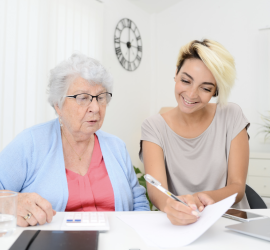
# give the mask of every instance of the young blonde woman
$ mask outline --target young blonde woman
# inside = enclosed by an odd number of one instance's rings
[[[205,206],[219,201],[233,194],[238,193],[234,207],[243,208],[249,208],[245,193],[245,187],[249,156],[249,145],[247,131],[249,124],[240,107],[233,103],[227,103],[227,99],[234,83],[236,74],[234,60],[230,53],[220,44],[211,40],[196,41],[195,40],[182,47],[178,56],[175,78],[175,97],[178,105],[169,111],[162,114],[155,115],[145,120],[142,126],[142,132],[140,156],[144,163],[146,172],[161,182],[162,186],[179,196],[188,203],[189,207],[173,200],[152,186],[147,186],[150,199],[156,207],[165,212],[172,223],[176,225],[185,225],[195,222],[198,218],[196,208],[202,211]],[[218,99],[217,104],[208,102],[216,95]]]

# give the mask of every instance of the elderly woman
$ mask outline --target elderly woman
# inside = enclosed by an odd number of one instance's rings
[[[145,194],[145,190],[138,182],[128,153],[124,143],[118,137],[105,133],[100,130],[104,120],[107,105],[110,101],[112,96],[112,78],[99,62],[81,54],[73,54],[70,59],[61,63],[51,71],[49,87],[49,102],[57,112],[58,118],[51,121],[28,128],[21,133],[0,153],[0,190],[10,190],[18,192],[17,225],[24,226],[42,224],[51,221],[55,211],[133,211],[150,210]]]
[[[142,124],[141,150],[140,155],[144,163],[146,172],[158,180],[163,186],[187,202],[188,207],[171,199],[152,186],[148,186],[149,197],[156,207],[165,212],[172,223],[178,225],[190,224],[196,221],[199,214],[195,211],[197,207],[201,211],[208,205],[221,200],[233,194],[237,193],[234,207],[243,208],[249,208],[245,193],[245,187],[249,158],[249,147],[247,131],[249,124],[240,107],[233,103],[227,103],[227,99],[235,80],[235,69],[234,60],[230,53],[219,43],[209,40],[199,41],[195,40],[182,47],[179,54],[175,76],[175,97],[178,105],[170,111],[150,117]],[[216,95],[218,99],[217,104],[208,102]]]

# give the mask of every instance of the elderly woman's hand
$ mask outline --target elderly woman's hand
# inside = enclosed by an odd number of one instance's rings
[[[166,205],[164,209],[164,211],[167,215],[167,216],[173,225],[186,225],[191,224],[197,221],[199,217],[199,215],[196,211],[197,208],[200,211],[202,211],[206,205],[214,204],[214,200],[208,195],[203,193],[197,193],[193,195],[188,195],[178,196],[179,200],[180,199],[189,205],[190,206],[187,206],[181,203],[170,198],[167,199]]]
[[[33,226],[37,224],[43,225],[47,222],[49,223],[51,222],[53,217],[56,213],[56,211],[52,209],[50,202],[43,198],[39,195],[35,193],[19,193],[18,195],[17,216],[17,225],[19,226],[26,227],[30,225]]]

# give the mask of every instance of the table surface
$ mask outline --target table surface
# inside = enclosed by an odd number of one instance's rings
[[[225,229],[225,226],[239,223],[239,222],[224,218],[220,218],[215,224],[198,239],[184,248],[187,249],[210,250],[210,249],[217,250],[242,249],[246,250],[251,249],[258,249],[262,250],[266,249],[270,250],[270,242],[238,233]],[[157,212],[106,212],[110,225],[110,231],[99,234],[99,243],[98,250],[127,250],[131,249],[150,250],[158,249],[147,245],[133,229],[116,217],[117,214],[136,213],[159,213]],[[51,223],[42,226],[28,227],[27,228],[17,227],[16,231],[10,236],[0,238],[0,250],[8,250],[12,244],[18,237],[22,231],[26,229],[39,230],[39,229],[46,230],[60,230],[62,222],[64,218],[64,212],[58,212]],[[259,210],[246,210],[270,217],[270,209],[261,209]],[[169,248],[172,249],[181,249],[179,248]]]

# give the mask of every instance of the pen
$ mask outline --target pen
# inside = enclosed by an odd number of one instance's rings
[[[144,177],[147,182],[154,186],[162,192],[173,199],[189,207],[189,205],[185,203],[185,202],[178,198],[173,194],[161,186],[161,183],[155,179],[155,178],[148,174],[147,173]],[[200,215],[200,213],[198,209],[196,209],[196,211],[198,214],[199,217]]]

